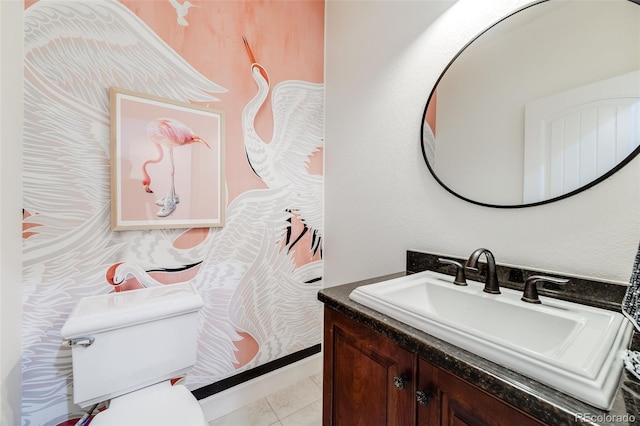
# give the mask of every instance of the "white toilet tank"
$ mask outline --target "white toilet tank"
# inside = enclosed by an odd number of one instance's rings
[[[62,338],[72,343],[74,402],[82,408],[183,374],[196,362],[198,323],[198,311],[204,303],[190,283],[182,283],[81,298],[61,330]]]

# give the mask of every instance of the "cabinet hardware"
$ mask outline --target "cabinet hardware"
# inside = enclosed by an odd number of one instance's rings
[[[423,390],[420,390],[416,391],[416,400],[419,405],[423,406],[427,406],[430,402],[432,398],[432,396],[429,392],[421,391]]]
[[[406,377],[403,375],[399,376],[394,376],[393,379],[393,383],[396,388],[400,390],[404,389],[408,381]]]

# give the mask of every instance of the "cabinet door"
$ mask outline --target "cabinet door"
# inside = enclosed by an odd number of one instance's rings
[[[429,425],[438,426],[443,425],[451,426],[455,425],[494,426],[527,426],[532,425],[539,426],[543,424],[515,408],[499,400],[488,393],[441,369],[436,367],[421,358],[418,362],[418,390],[427,389],[433,396],[430,403],[426,406],[418,406],[417,415],[418,425],[423,426]]]
[[[325,308],[324,352],[323,426],[357,425],[368,426],[385,425],[402,426],[415,424],[415,381],[413,375],[415,360],[414,354],[401,348],[380,334],[369,329],[330,308]]]

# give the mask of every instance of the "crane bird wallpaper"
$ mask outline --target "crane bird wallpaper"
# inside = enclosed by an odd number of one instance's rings
[[[60,329],[80,297],[190,281],[202,297],[197,362],[184,379],[188,389],[195,390],[321,343],[321,308],[315,297],[322,284],[324,103],[323,98],[324,1],[108,0],[82,1],[26,0],[24,20],[24,76],[23,226],[22,425],[68,425],[82,416],[83,410],[72,403],[71,350],[62,343]],[[110,88],[118,88],[224,114],[224,155],[219,198],[225,221],[220,225],[111,230],[111,198]],[[169,219],[189,209],[178,180],[188,173],[200,196],[214,203],[210,172],[177,160],[185,153],[215,163],[218,141],[176,115],[157,115],[146,120],[140,138],[151,154],[122,170],[122,178],[129,181],[157,220]]]

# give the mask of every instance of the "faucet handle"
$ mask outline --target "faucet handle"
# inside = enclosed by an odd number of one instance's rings
[[[465,267],[462,263],[450,259],[442,258],[437,259],[440,263],[454,265],[456,268],[456,275],[455,279],[453,283],[460,286],[464,286],[468,285],[466,281]]]
[[[538,275],[534,275],[529,277],[525,282],[523,298],[522,296],[521,300],[528,303],[540,304],[541,302],[539,298],[537,287],[537,282],[547,282],[562,285],[566,284],[570,281],[568,279],[564,279],[547,276]]]

